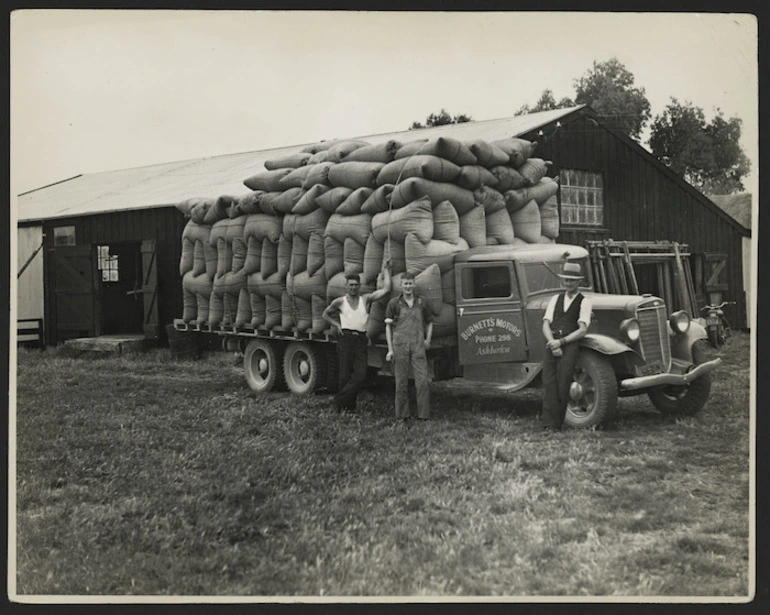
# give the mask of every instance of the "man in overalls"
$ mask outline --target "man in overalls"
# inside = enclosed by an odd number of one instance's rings
[[[394,361],[395,389],[395,409],[396,417],[406,420],[410,415],[408,395],[408,386],[409,370],[411,366],[415,383],[417,398],[417,418],[426,420],[430,417],[428,375],[426,351],[430,346],[433,328],[432,317],[428,304],[420,297],[414,294],[415,281],[412,272],[407,272],[402,275],[402,292],[400,296],[390,300],[386,308],[386,336],[388,347],[386,361]]]
[[[358,392],[363,388],[367,373],[367,345],[366,327],[371,304],[391,292],[390,261],[385,260],[378,281],[381,280],[381,288],[371,293],[359,296],[360,279],[358,274],[346,274],[346,295],[334,299],[324,311],[322,317],[337,329],[339,336],[337,344],[339,371],[339,388],[334,397],[334,404],[338,412],[355,410]],[[336,313],[339,319],[333,318]]]
[[[578,341],[584,337],[591,321],[592,304],[590,300],[577,291],[584,276],[580,264],[575,262],[566,262],[558,276],[562,279],[565,290],[551,298],[544,315],[542,329],[547,345],[544,358],[542,374],[543,388],[543,403],[541,417],[541,425],[544,430],[560,430],[563,424],[569,399],[569,391],[579,349]]]

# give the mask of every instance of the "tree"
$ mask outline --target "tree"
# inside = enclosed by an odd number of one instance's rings
[[[410,130],[443,125],[463,123],[471,121],[472,117],[464,113],[452,116],[443,108],[442,108],[439,113],[431,113],[426,119],[425,124],[415,121],[412,124],[409,129]]]
[[[532,107],[526,104],[520,107],[514,114],[515,116],[544,111],[546,111],[574,106],[573,100],[568,97],[563,97],[558,103],[555,99],[553,93],[550,89],[544,89],[536,104]]]
[[[608,125],[638,140],[644,126],[650,118],[650,104],[646,97],[644,88],[634,87],[634,77],[616,57],[603,62],[594,62],[592,68],[583,76],[574,81],[576,94],[575,99],[576,104],[587,104]]]
[[[717,109],[716,114],[710,123],[706,121],[703,110],[689,102],[681,103],[674,97],[661,114],[656,116],[651,126],[650,148],[653,154],[675,172],[681,175],[692,185],[707,194],[728,194],[744,190],[742,179],[750,171],[750,163],[739,144],[742,122],[737,116],[726,120],[721,110]]]

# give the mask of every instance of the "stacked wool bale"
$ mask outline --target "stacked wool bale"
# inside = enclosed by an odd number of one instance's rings
[[[364,293],[373,291],[381,281],[378,276],[384,259],[390,259],[393,278],[392,297],[400,292],[401,274],[408,270],[416,274],[417,291],[427,299],[434,316],[436,335],[449,334],[455,327],[453,264],[456,254],[471,247],[553,241],[558,236],[557,181],[546,176],[548,162],[532,157],[537,143],[514,138],[493,142],[478,140],[462,142],[449,137],[401,143],[394,141],[371,145],[363,141],[332,141],[310,146],[296,154],[265,162],[265,169],[243,181],[252,192],[237,198],[221,197],[214,201],[190,200],[178,206],[192,217],[183,235],[183,254],[180,266],[185,288],[185,319],[218,323],[322,333],[327,327],[320,315],[331,300],[345,293],[345,273],[359,273]],[[386,298],[372,306],[369,334],[372,338],[383,333]]]

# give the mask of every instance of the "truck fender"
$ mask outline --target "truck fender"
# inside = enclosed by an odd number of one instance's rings
[[[611,337],[599,334],[588,333],[579,341],[579,345],[596,351],[602,354],[609,355],[620,354],[626,352],[634,352],[631,348]]]
[[[708,340],[708,335],[706,329],[695,320],[691,320],[689,329],[684,333],[674,334],[671,339],[671,349],[673,358],[682,359],[693,362],[692,347],[695,342],[699,340]]]

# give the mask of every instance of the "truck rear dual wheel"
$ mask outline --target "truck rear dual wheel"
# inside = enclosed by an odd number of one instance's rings
[[[258,339],[249,342],[244,352],[244,370],[247,383],[252,390],[259,392],[268,392],[272,390],[286,390],[287,383],[284,377],[284,361],[283,344]]]
[[[615,417],[617,410],[618,389],[614,370],[605,357],[591,350],[581,349],[576,362],[565,419],[565,425],[576,428],[588,428],[609,422]]]
[[[699,412],[705,405],[709,398],[711,385],[711,374],[706,374],[685,386],[668,386],[652,391],[648,395],[654,406],[663,414],[691,416]],[[693,363],[696,365],[707,361],[708,353],[705,340],[696,340],[692,346]]]
[[[327,354],[320,345],[306,342],[290,342],[286,348],[283,358],[283,369],[287,386],[292,393],[299,394],[307,394],[327,386],[327,367],[328,361]]]

